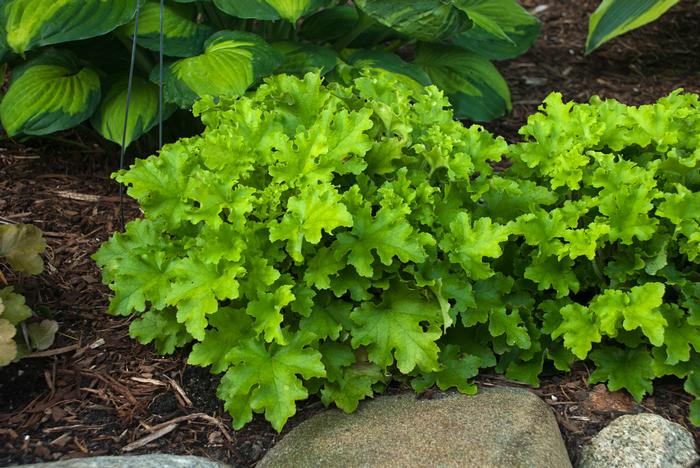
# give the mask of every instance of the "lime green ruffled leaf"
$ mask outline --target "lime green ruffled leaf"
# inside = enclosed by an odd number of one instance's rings
[[[472,51],[485,58],[499,60],[512,58],[522,54],[530,48],[539,34],[540,28],[540,23],[538,19],[530,14],[515,0],[454,0],[455,6],[466,13],[475,25],[471,28],[461,31],[451,39],[454,44]]]
[[[225,401],[225,409],[232,415],[234,428],[239,429],[252,419],[253,412],[264,412],[266,418],[279,433],[288,419],[296,412],[295,401],[307,398],[309,394],[300,378],[308,379],[325,376],[325,371],[320,352],[312,347],[313,335],[297,333],[287,346],[265,345],[255,339],[245,340],[231,350],[226,358],[231,362],[231,366],[222,379],[217,391],[217,396]]]
[[[204,367],[211,366],[211,373],[220,373],[225,371],[231,363],[227,358],[229,351],[240,343],[243,339],[250,338],[253,320],[243,310],[239,310],[228,307],[223,307],[210,316],[208,321],[210,326],[207,330],[204,341],[194,344],[188,358],[188,363]]]
[[[40,255],[46,248],[46,242],[40,229],[33,225],[25,224],[7,224],[5,225],[0,225],[0,259],[5,260],[16,271],[32,275],[40,274],[43,270],[43,262]]]
[[[253,328],[259,340],[262,336],[265,342],[275,342],[281,345],[287,344],[281,326],[284,317],[281,312],[283,308],[293,302],[296,298],[292,290],[292,285],[282,285],[272,293],[264,292],[258,292],[258,300],[249,302],[246,309],[246,313],[255,319]]]
[[[514,310],[508,313],[505,308],[497,308],[491,311],[489,319],[489,332],[494,337],[504,335],[508,346],[516,346],[521,349],[529,349],[533,343],[518,310]]]
[[[665,364],[672,366],[680,362],[687,362],[690,358],[691,345],[696,352],[700,352],[700,328],[689,324],[685,312],[675,304],[662,304],[661,311],[664,317],[669,323],[664,332],[664,343],[666,350],[666,356]]]
[[[450,232],[439,243],[440,247],[449,254],[450,261],[461,266],[468,277],[478,280],[488,278],[493,275],[493,269],[484,261],[484,257],[499,258],[502,254],[501,244],[507,240],[511,232],[510,227],[492,223],[490,218],[482,218],[472,221],[467,213],[459,212],[450,226]]]
[[[180,347],[192,341],[192,337],[187,331],[184,324],[178,323],[175,311],[171,309],[164,310],[152,310],[147,312],[137,319],[131,322],[129,329],[129,333],[132,338],[136,338],[142,344],[154,343],[157,351],[161,354],[172,354],[176,348]]]
[[[212,28],[203,24],[199,24],[194,20],[196,13],[194,6],[188,5],[172,5],[165,2],[163,12],[163,52],[165,56],[188,57],[201,53],[205,40],[215,32]],[[137,44],[153,51],[160,51],[160,1],[150,0],[143,4],[141,8],[138,23]],[[120,33],[130,38],[133,37],[135,22],[134,20],[119,29]]]
[[[557,338],[563,335],[565,347],[572,351],[575,356],[582,360],[585,359],[592,348],[592,343],[600,343],[602,337],[595,323],[595,319],[594,314],[585,307],[579,304],[573,303],[565,306],[559,311],[562,320],[558,327],[551,334],[552,338]]]
[[[436,341],[442,334],[440,328],[442,322],[441,309],[436,300],[429,301],[418,292],[404,288],[397,284],[385,293],[383,304],[377,305],[370,302],[364,302],[351,313],[351,318],[355,324],[352,330],[352,347],[367,346],[369,360],[384,368],[394,364],[394,358],[401,373],[407,374],[417,367],[424,372],[438,371],[440,367],[438,360],[439,349]],[[422,325],[423,321],[429,325],[426,331]]]
[[[670,8],[676,4],[679,0],[603,0],[591,16],[589,22],[586,52],[590,53],[602,44],[615,37],[642,26],[657,19]]]
[[[326,369],[326,381],[321,389],[321,399],[325,406],[334,403],[339,408],[348,413],[355,411],[360,401],[367,397],[371,397],[374,393],[373,387],[376,383],[386,380],[384,374],[377,365],[364,361],[358,361],[355,353],[348,344],[330,341],[326,341],[320,348],[323,358],[323,363]]]
[[[328,183],[314,186],[306,186],[302,191],[299,197],[290,197],[287,203],[287,211],[279,223],[275,220],[271,220],[270,233],[270,241],[287,240],[286,250],[295,261],[303,262],[302,244],[304,240],[312,244],[318,244],[321,240],[323,230],[329,234],[337,227],[353,227],[353,217],[341,201],[341,197],[337,190]]]
[[[661,346],[664,341],[664,330],[667,322],[660,310],[665,290],[664,284],[658,283],[647,283],[643,285],[631,288],[629,292],[609,289],[591,301],[590,309],[595,315],[601,331],[608,336],[615,337],[621,324],[625,330],[631,331],[639,327],[654,346]]]
[[[183,108],[189,107],[198,99],[204,96],[225,97],[236,97],[242,95],[250,86],[271,73],[282,63],[283,57],[261,38],[255,34],[233,31],[220,31],[212,36],[205,42],[203,54],[179,60],[166,67],[164,71],[164,94],[166,101],[174,103]],[[151,81],[158,82],[158,68],[151,74]]]
[[[366,14],[380,23],[406,36],[428,42],[438,42],[467,27],[470,23],[466,15],[461,11],[455,8],[451,3],[438,0],[356,0],[354,4]]]
[[[655,376],[652,365],[653,359],[647,349],[643,347],[624,349],[610,346],[590,352],[590,358],[596,365],[596,370],[590,375],[589,384],[608,381],[607,387],[611,391],[616,391],[625,388],[639,403],[645,394],[649,394],[653,392],[652,380]]]
[[[135,14],[137,0],[7,0],[0,9],[0,21],[7,33],[6,42],[15,52],[22,54],[35,47],[85,39],[105,34],[132,19]]]
[[[688,375],[684,384],[684,390],[695,397],[695,399],[691,404],[689,418],[692,424],[696,426],[700,426],[700,371],[696,370],[692,370]]]
[[[431,45],[423,43],[418,46],[416,58],[414,63],[420,66],[428,75],[433,83],[445,92],[449,97],[454,109],[455,118],[462,119],[467,118],[476,121],[488,121],[506,114],[511,108],[510,92],[504,79],[493,64],[477,54],[460,48],[441,45]]]
[[[283,55],[283,63],[277,68],[276,73],[284,73],[296,75],[304,75],[309,72],[318,71],[322,76],[333,70],[336,66],[339,60],[338,56],[332,49],[312,44],[306,44],[298,42],[278,42],[272,44],[273,48]]]
[[[438,371],[423,374],[415,378],[411,381],[411,385],[416,392],[421,392],[435,385],[443,391],[453,387],[458,389],[462,394],[475,394],[477,390],[476,385],[469,380],[477,375],[482,361],[480,357],[471,355],[461,352],[459,346],[449,344],[444,346],[440,354],[440,361],[442,368]]]
[[[233,16],[244,18],[264,20],[274,20],[282,18],[292,23],[296,23],[299,18],[308,12],[315,10],[327,0],[214,0],[215,5],[223,11]]]
[[[373,276],[374,269],[372,265],[375,260],[373,252],[377,253],[382,264],[387,266],[392,264],[394,256],[403,262],[413,262],[422,263],[427,256],[426,246],[434,245],[435,241],[430,234],[422,232],[416,233],[405,217],[406,210],[395,207],[383,206],[373,217],[371,206],[365,205],[358,209],[353,222],[353,227],[351,231],[337,234],[337,256],[348,254],[347,262],[354,266],[359,275],[369,278]]]
[[[43,135],[74,127],[90,117],[98,106],[101,95],[99,74],[93,69],[82,65],[68,52],[50,50],[14,71],[9,89],[0,103],[0,120],[9,137],[19,134]]]
[[[359,68],[377,68],[407,76],[423,86],[431,85],[431,81],[427,73],[417,66],[411,63],[405,61],[395,54],[389,52],[378,50],[367,50],[361,49],[351,54],[347,59],[347,63]]]
[[[128,85],[128,79],[124,78],[115,82],[108,88],[100,105],[91,119],[92,126],[105,138],[120,145],[124,142],[126,147],[146,133],[158,123],[159,116],[158,111],[158,87],[152,83],[135,76],[133,80],[128,119],[125,137],[123,141]],[[174,110],[174,106],[165,104],[163,119],[167,119]]]

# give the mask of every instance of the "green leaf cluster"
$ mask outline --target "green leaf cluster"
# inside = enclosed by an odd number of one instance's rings
[[[161,73],[158,62],[162,13],[162,46],[166,61],[163,73],[164,119],[170,117],[177,108],[189,109],[201,97],[230,98],[240,96],[275,72],[301,75],[316,70],[348,85],[363,66],[399,73],[416,86],[434,84],[446,92],[458,117],[482,122],[506,114],[511,108],[509,88],[490,60],[510,59],[524,53],[536,39],[541,24],[514,0],[365,0],[353,2],[322,0],[233,0],[198,1],[166,0],[162,10],[159,0],[5,0],[0,7],[0,64],[10,63],[11,78],[8,90],[0,102],[0,121],[7,135],[44,135],[71,128],[88,120],[104,138],[126,147],[149,131],[159,120],[158,98]],[[128,72],[133,37],[137,44],[135,59],[137,70],[127,113]]]
[[[44,320],[40,322],[26,323],[26,320],[32,317],[32,311],[25,303],[25,298],[14,291],[13,287],[8,286],[0,289],[0,367],[5,366],[19,359],[32,350],[43,350],[49,347],[53,342],[58,326],[54,320]],[[43,262],[40,255],[46,248],[46,243],[40,230],[33,225],[19,224],[0,225],[0,259],[18,272],[33,275],[41,273],[43,269]],[[20,340],[15,341],[20,329]],[[0,279],[4,280],[4,276],[0,273]]]
[[[678,0],[603,0],[590,17],[588,28],[588,35],[586,43],[586,52],[590,53],[604,43],[622,34],[645,25],[657,19],[678,2]]]
[[[138,316],[131,326],[132,335],[166,353],[191,342],[190,362],[225,374],[218,392],[239,428],[260,412],[279,430],[294,412],[295,402],[317,392],[323,401],[349,411],[392,379],[409,382],[418,392],[433,385],[474,393],[473,378],[481,368],[494,368],[508,377],[538,386],[538,376],[550,366],[566,372],[575,360],[591,359],[595,366],[590,382],[606,381],[612,390],[625,388],[638,400],[652,391],[652,379],[670,374],[687,379],[686,388],[696,396],[700,343],[700,102],[697,95],[675,92],[655,103],[636,107],[594,97],[589,104],[566,103],[558,93],[551,94],[520,131],[524,141],[509,145],[477,126],[466,128],[454,120],[445,94],[433,86],[416,86],[401,75],[376,69],[367,69],[340,82],[323,83],[319,73],[269,78],[253,93],[241,98],[200,100],[194,107],[207,129],[201,135],[181,140],[115,176],[141,205],[144,215],[103,245],[95,257],[114,296],[111,313]],[[494,174],[490,164],[506,155],[513,163],[508,170]],[[694,403],[692,420],[700,419]]]
[[[565,371],[574,360],[592,359],[596,366],[589,382],[607,381],[611,390],[625,388],[638,400],[652,391],[652,379],[670,374],[680,377],[692,376],[700,362],[700,183],[700,102],[697,95],[676,91],[655,103],[636,107],[594,97],[587,105],[563,102],[561,94],[553,93],[520,131],[524,141],[509,146],[508,155],[513,164],[506,173],[491,178],[484,187],[476,214],[512,226],[513,241],[498,261],[497,271],[511,278],[521,294],[528,294],[536,302],[530,312],[543,334],[541,353]],[[532,369],[533,380],[542,368],[541,364]]]
[[[397,75],[366,69],[347,86],[332,82],[324,85],[319,74],[308,73],[301,79],[286,75],[267,78],[254,94],[233,100],[205,98],[194,105],[207,129],[200,135],[165,146],[159,155],[140,161],[115,176],[142,207],[145,219],[135,220],[101,247],[94,257],[114,295],[109,312],[136,316],[129,331],[143,343],[153,342],[163,354],[192,341],[189,362],[224,374],[218,392],[238,429],[251,420],[253,413],[263,413],[278,431],[295,411],[295,402],[317,392],[324,402],[352,412],[362,399],[382,389],[391,376],[415,381],[416,389],[437,385],[471,391],[478,367],[493,365],[487,332],[484,343],[441,350],[441,340],[461,322],[497,329],[500,348],[530,347],[529,331],[518,315],[520,305],[498,307],[503,291],[490,263],[501,255],[511,227],[467,214],[477,207],[471,196],[491,171],[489,161],[499,161],[508,145],[478,126],[467,128],[453,118],[447,98],[435,87],[412,86]]]

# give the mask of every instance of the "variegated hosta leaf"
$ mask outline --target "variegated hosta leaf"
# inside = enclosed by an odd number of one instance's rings
[[[169,65],[164,72],[164,95],[166,100],[184,108],[189,107],[199,98],[206,95],[233,97],[241,95],[253,84],[263,77],[273,72],[282,62],[282,56],[260,37],[254,34],[235,31],[222,31],[213,35],[205,42],[203,54],[179,60]],[[157,82],[157,68],[150,79]]]
[[[586,48],[587,53],[592,51],[608,40],[644,25],[655,20],[670,8],[678,2],[678,0],[603,0],[590,18]]]
[[[433,83],[444,91],[449,97],[454,109],[455,117],[459,119],[466,118],[476,121],[487,121],[503,115],[511,110],[510,94],[507,84],[501,75],[492,63],[474,53],[459,48],[439,45],[419,44],[415,61],[428,75]]]
[[[196,13],[194,5],[173,5],[165,3],[163,11],[163,53],[168,56],[187,57],[201,53],[204,41],[215,31],[210,27],[205,25],[197,24],[193,19]],[[160,1],[150,0],[142,5],[139,17],[137,41],[139,45],[157,52],[160,48]],[[135,22],[133,20],[119,30],[122,34],[133,37]]]
[[[467,27],[470,23],[465,13],[453,6],[451,2],[446,2],[442,0],[356,0],[355,4],[366,14],[382,24],[410,37],[423,41],[432,42],[440,41]]]
[[[0,20],[7,33],[7,42],[14,51],[21,54],[35,47],[89,38],[107,33],[132,19],[136,11],[137,0],[5,0],[0,8]]]
[[[403,60],[395,54],[389,52],[377,50],[359,50],[348,57],[347,62],[355,67],[362,68],[377,68],[407,76],[421,85],[426,86],[431,84],[430,78],[423,69],[413,64]]]
[[[540,26],[539,20],[530,14],[515,0],[453,0],[456,7],[465,12],[474,23],[473,27],[459,33],[451,39],[455,44],[468,49],[486,58],[493,59],[506,59],[516,57],[529,49],[539,34]]]
[[[279,42],[271,45],[283,55],[283,62],[276,71],[276,73],[283,73],[301,75],[317,70],[323,75],[334,69],[339,59],[335,51],[324,47],[311,44],[305,44],[297,42]]]
[[[274,20],[282,18],[290,22],[295,23],[304,14],[314,10],[327,0],[214,0],[215,5],[224,12],[237,17],[266,20]]]
[[[139,77],[134,77],[131,94],[126,133],[124,141],[127,146],[154,127],[158,122],[158,86]],[[109,140],[121,145],[124,129],[124,124],[128,86],[128,78],[124,77],[111,85],[107,90],[104,98],[91,120],[93,127],[104,137]],[[171,105],[166,105],[164,109],[164,119],[168,117],[175,108]]]
[[[31,135],[43,135],[74,127],[90,117],[99,103],[101,95],[100,80],[96,71],[79,63],[73,55],[65,51],[46,50],[42,55],[13,71],[10,87],[0,103],[0,120],[8,135],[13,136],[21,133]]]

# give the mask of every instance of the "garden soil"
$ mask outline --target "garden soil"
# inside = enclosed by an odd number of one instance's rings
[[[45,272],[37,277],[19,277],[4,269],[0,270],[11,284],[18,285],[36,312],[59,321],[60,329],[54,347],[0,370],[0,466],[87,456],[158,452],[198,455],[244,467],[253,466],[281,436],[259,415],[241,431],[235,431],[215,394],[218,379],[205,369],[187,366],[185,351],[164,357],[128,337],[129,318],[106,315],[109,294],[90,255],[120,226],[120,199],[118,186],[109,176],[118,166],[118,148],[101,142],[88,127],[54,137],[0,142],[0,221],[33,223],[43,230],[48,241]],[[632,104],[650,103],[679,87],[700,93],[700,9],[694,0],[682,1],[657,22],[609,42],[588,57],[583,54],[588,17],[598,1],[533,0],[521,2],[543,21],[542,35],[530,51],[518,59],[497,64],[512,89],[513,113],[487,125],[488,129],[516,142],[518,129],[551,89],[560,91],[569,100],[585,101],[594,94]],[[654,394],[637,404],[624,392],[609,393],[603,385],[586,386],[589,369],[582,365],[569,374],[543,375],[541,387],[533,389],[555,412],[572,459],[576,462],[581,446],[612,419],[626,413],[655,412],[688,428],[700,442],[700,430],[691,426],[686,417],[691,399],[682,389],[682,382],[673,378],[657,382]],[[288,422],[285,431],[324,408],[316,398],[300,403],[298,413]],[[518,385],[494,374],[478,377],[480,387]],[[123,205],[126,220],[140,216],[137,205],[127,198]],[[148,149],[134,148],[126,163],[148,154]],[[407,392],[411,389],[395,384],[388,392]],[[418,398],[432,398],[430,391]]]

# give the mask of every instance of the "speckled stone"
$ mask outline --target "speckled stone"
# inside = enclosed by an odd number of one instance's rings
[[[78,458],[53,462],[26,465],[22,465],[23,468],[29,467],[36,468],[227,468],[230,466],[204,458],[191,456],[184,456],[161,454],[148,454],[150,455],[126,456],[105,456],[86,458]]]
[[[441,398],[429,400],[418,399],[412,394],[379,397],[361,404],[357,412],[346,414],[336,409],[327,411],[313,417],[296,427],[269,451],[257,467],[345,467],[509,467],[567,468],[571,466],[557,423],[551,409],[534,394],[524,389],[486,389],[473,397],[449,392]]]
[[[578,468],[674,468],[691,467],[698,459],[692,435],[683,427],[658,415],[645,413],[634,415],[627,415],[617,418],[595,436],[588,445],[583,448]]]

